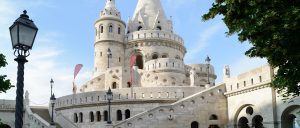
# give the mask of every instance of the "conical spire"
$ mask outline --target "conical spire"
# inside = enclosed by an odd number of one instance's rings
[[[107,0],[106,4],[105,9],[116,9],[115,2],[115,0]]]
[[[137,27],[142,24],[143,30],[150,30],[157,29],[158,26],[161,26],[158,28],[163,28],[163,30],[170,30],[169,25],[170,21],[166,18],[164,10],[160,1],[161,0],[138,0],[138,3],[133,16],[132,20],[133,26]]]
[[[121,18],[121,17],[120,13],[116,7],[115,2],[115,0],[107,0],[106,3],[106,4],[103,11],[101,11],[101,15],[102,19],[104,17],[114,17]]]

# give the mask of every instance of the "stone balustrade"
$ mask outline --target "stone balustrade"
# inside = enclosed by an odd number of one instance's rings
[[[136,40],[153,39],[157,39],[173,41],[179,44],[184,45],[184,40],[179,36],[173,33],[171,33],[166,31],[156,30],[144,30],[140,31],[137,31],[127,34],[126,38],[125,36],[125,41],[128,42],[134,41]]]
[[[133,88],[133,93],[131,93],[131,88],[113,89],[113,98],[115,101],[130,100],[157,100],[162,99],[160,100],[177,99],[181,99],[190,95],[198,91],[203,90],[202,88],[194,87],[144,87],[142,88]],[[63,97],[57,98],[55,106],[56,108],[69,107],[74,105],[78,105],[91,104],[98,103],[107,102],[106,95],[106,91],[96,91],[94,92],[88,92],[65,96]]]

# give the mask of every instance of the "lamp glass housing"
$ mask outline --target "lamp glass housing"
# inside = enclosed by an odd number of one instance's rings
[[[28,15],[26,13],[28,12],[24,11],[24,14],[21,14],[21,15],[14,23],[9,29],[10,29],[10,32],[12,44],[13,49],[25,50],[26,51],[32,49],[33,44],[38,31],[38,29],[35,25],[32,20],[30,20]]]

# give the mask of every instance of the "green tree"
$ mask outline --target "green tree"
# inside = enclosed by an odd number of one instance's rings
[[[10,82],[11,81],[6,79],[7,76],[5,75],[0,75],[0,93],[4,92],[5,94],[6,92],[6,91],[12,87],[13,87]],[[4,67],[8,64],[7,63],[5,59],[5,56],[4,55],[0,53],[0,68],[3,67]]]
[[[274,68],[278,68],[277,74],[275,74],[274,80],[271,85],[276,88],[286,98],[291,96],[294,97],[299,96],[300,92],[300,41],[300,4],[300,0],[216,0],[212,5],[208,13],[204,14],[202,17],[204,21],[211,19],[218,15],[223,16],[223,20],[229,30],[225,33],[230,36],[237,33],[239,41],[243,42],[247,41],[253,45],[245,54],[251,57],[267,58],[269,64]]]

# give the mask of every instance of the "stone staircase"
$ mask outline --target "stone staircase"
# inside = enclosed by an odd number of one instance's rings
[[[165,126],[172,127],[189,127],[191,121],[195,120],[194,119],[207,117],[206,122],[200,119],[200,123],[203,127],[208,122],[210,122],[208,118],[209,117],[208,113],[218,113],[221,119],[227,118],[226,115],[226,99],[224,95],[225,89],[225,85],[222,84],[218,86],[212,87],[182,99],[176,102],[169,105],[161,106],[152,109],[141,113],[134,116],[126,120],[114,125],[113,128],[126,128],[130,127],[135,128],[168,128]],[[223,125],[225,125],[225,122],[216,121],[212,122],[218,124],[223,128]],[[222,109],[218,110],[220,111],[215,111],[215,109],[212,109],[208,106],[215,106]],[[185,120],[186,124],[182,123],[178,123],[179,120]],[[186,119],[182,119],[182,117],[189,117]],[[177,123],[172,123],[172,121],[176,121]],[[147,120],[146,123],[142,120]],[[177,125],[180,124],[180,126]]]
[[[50,124],[51,120],[51,116],[49,115],[49,111],[47,107],[32,107],[31,109],[32,113],[36,114],[42,118],[44,120]],[[56,128],[63,128],[58,124],[56,123]]]

